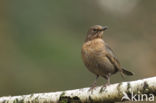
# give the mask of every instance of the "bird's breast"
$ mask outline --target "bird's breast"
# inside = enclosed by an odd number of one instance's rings
[[[96,40],[89,41],[83,44],[81,52],[82,56],[82,58],[86,66],[90,64],[94,64],[93,61],[94,63],[94,59],[99,53],[99,52],[103,51],[101,52],[105,52],[104,49],[105,51],[104,46],[104,41],[101,39],[94,39]]]

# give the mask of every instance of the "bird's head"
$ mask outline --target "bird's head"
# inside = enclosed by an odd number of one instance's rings
[[[109,28],[106,26],[95,25],[91,27],[89,28],[91,29],[89,29],[87,34],[86,41],[92,40],[98,38],[102,38],[103,32],[107,29]]]

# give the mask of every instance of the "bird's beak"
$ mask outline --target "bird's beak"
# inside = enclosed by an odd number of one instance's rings
[[[108,29],[108,26],[103,26],[102,29],[102,31],[104,31]]]

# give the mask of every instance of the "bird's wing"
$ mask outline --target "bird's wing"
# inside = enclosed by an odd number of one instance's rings
[[[122,71],[122,69],[120,63],[115,55],[113,51],[108,45],[108,44],[105,45],[106,49],[106,56],[115,67],[116,68],[120,71]]]

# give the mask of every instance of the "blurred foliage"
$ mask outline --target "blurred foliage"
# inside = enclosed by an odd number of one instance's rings
[[[137,2],[126,0],[118,0],[121,2],[113,2],[113,0],[76,0],[61,1],[55,0],[0,0],[0,48],[1,46],[0,55],[0,96],[14,95],[18,95],[39,92],[47,92],[86,87],[90,85],[96,77],[88,71],[83,64],[81,58],[81,46],[85,38],[86,33],[89,27],[96,24],[105,25],[109,25],[109,30],[104,33],[104,40],[108,42],[114,50],[119,58],[121,64],[129,70],[134,72],[136,75],[130,78],[126,76],[125,80],[132,80],[154,76],[156,75],[156,63],[155,65],[156,57],[156,46],[155,48],[156,40],[156,12],[155,14],[156,6],[156,0],[136,0]],[[112,83],[124,81],[119,74],[112,76]],[[104,83],[105,81],[102,77],[99,81],[99,85]]]

